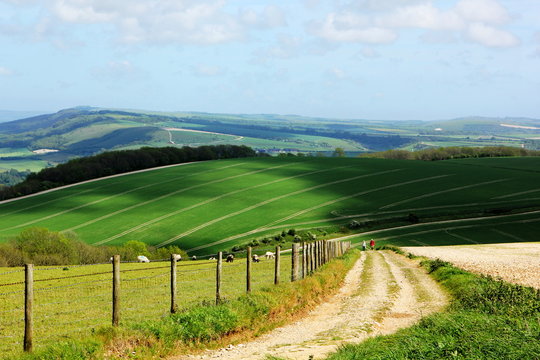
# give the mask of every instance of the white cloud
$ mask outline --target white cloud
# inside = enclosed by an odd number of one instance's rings
[[[194,74],[198,76],[212,77],[220,75],[224,72],[223,71],[219,66],[215,66],[202,64],[198,64],[192,68]]]
[[[379,43],[389,43],[396,40],[397,35],[393,30],[374,26],[366,26],[365,18],[352,13],[344,13],[340,14],[334,13],[330,13],[323,22],[314,22],[310,24],[310,32],[328,41],[335,42],[354,42],[378,44]]]
[[[456,6],[455,10],[457,14],[461,15],[465,20],[490,24],[499,25],[507,23],[510,19],[510,17],[506,9],[494,0],[461,0]]]
[[[515,36],[508,32],[489,26],[479,23],[475,23],[470,25],[467,31],[467,35],[469,39],[480,44],[490,47],[510,47],[519,45],[519,40]]]
[[[9,76],[14,74],[13,70],[10,69],[5,67],[0,66],[0,76]]]
[[[519,39],[514,35],[500,28],[512,20],[507,10],[495,0],[460,0],[452,7],[443,9],[435,2],[431,0],[357,0],[350,3],[339,12],[329,12],[323,21],[311,21],[310,26],[311,33],[318,37],[330,42],[355,42],[377,44],[391,43],[396,40],[400,31],[407,28],[446,32],[445,39],[455,38],[452,34],[460,35],[461,38],[489,47],[509,47],[519,44]],[[431,35],[422,39],[434,39]]]
[[[420,4],[422,5],[417,5],[399,8],[393,12],[376,18],[375,21],[380,26],[396,28],[407,27],[440,30],[456,30],[463,29],[465,25],[464,21],[459,15],[452,11],[442,11],[430,4]]]
[[[425,3],[427,0],[352,0],[347,6],[352,9],[356,9],[364,11],[366,10],[371,11],[387,11],[392,10],[398,7],[421,3]]]
[[[118,40],[127,43],[172,43],[217,44],[240,40],[244,39],[249,31],[257,29],[262,30],[286,25],[285,13],[281,8],[275,5],[269,5],[259,9],[242,11],[229,7],[227,0],[40,0],[1,0],[10,2],[16,5],[31,4],[38,4],[41,9],[41,18],[38,22],[48,19],[57,25],[62,24],[84,25],[93,24],[111,25]]]
[[[265,7],[259,14],[256,10],[249,8],[241,11],[240,16],[241,21],[247,25],[258,28],[274,28],[284,26],[286,25],[286,17],[284,11],[279,7],[274,5],[270,5]]]

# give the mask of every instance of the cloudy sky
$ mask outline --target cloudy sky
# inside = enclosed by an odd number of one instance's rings
[[[443,119],[469,115],[540,117],[540,0],[162,0],[0,0],[0,109],[52,111],[79,105],[171,111],[175,110],[238,113],[274,113],[346,118],[379,119]]]

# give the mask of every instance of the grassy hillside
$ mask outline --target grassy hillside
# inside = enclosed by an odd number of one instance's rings
[[[205,254],[291,229],[317,229],[316,234],[330,236],[346,235],[351,232],[369,232],[364,236],[402,245],[435,244],[452,244],[476,242],[536,241],[535,234],[540,226],[539,158],[486,159],[432,162],[343,158],[254,158],[193,163],[95,181],[0,204],[0,240],[5,241],[25,228],[38,226],[57,231],[74,231],[85,241],[92,244],[119,244],[133,239],[159,246],[174,244],[193,253]],[[357,225],[340,228],[355,219]],[[481,218],[472,221],[464,218]],[[463,234],[473,229],[473,234]]]
[[[138,148],[144,146],[170,146],[222,144],[245,145],[257,150],[271,153],[286,152],[318,152],[329,154],[337,147],[341,147],[351,156],[372,151],[381,151],[398,148],[412,150],[444,146],[510,146],[540,149],[540,120],[517,118],[483,118],[475,117],[441,121],[385,121],[330,119],[315,118],[292,115],[252,114],[219,114],[184,112],[159,112],[78,107],[0,124],[0,169],[21,169],[21,162],[25,161],[31,169],[59,163],[74,157],[92,155],[106,150]],[[42,149],[57,150],[56,152],[43,153],[35,152]]]

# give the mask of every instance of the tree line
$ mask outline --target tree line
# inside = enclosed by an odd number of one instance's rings
[[[21,182],[22,181],[32,172],[29,170],[23,171],[19,171],[15,169],[9,169],[9,170],[2,172],[0,172],[0,189],[4,186],[11,186]]]
[[[152,148],[148,147],[132,150],[111,151],[92,156],[73,159],[57,166],[43,169],[37,173],[30,173],[24,181],[13,186],[0,188],[0,200],[4,200],[31,194],[50,189],[83,181],[133,171],[168,165],[197,161],[249,157],[257,156],[256,152],[248,146],[226,145],[210,145],[193,148],[185,146],[181,148],[171,147]]]
[[[27,263],[46,266],[55,265],[95,264],[108,262],[112,255],[119,254],[124,261],[136,261],[138,255],[143,255],[151,260],[168,259],[171,254],[180,254],[183,259],[187,259],[187,253],[176,246],[172,246],[157,248],[136,240],[132,240],[117,246],[95,246],[87,244],[78,239],[76,234],[72,232],[57,232],[42,228],[28,228],[7,242],[0,244],[0,267],[17,266],[22,266]]]
[[[466,158],[502,157],[517,156],[540,156],[540,151],[523,149],[523,148],[500,146],[490,146],[486,147],[445,147],[425,149],[416,151],[398,150],[391,150],[361,155],[361,157],[366,157],[390,159],[431,161],[442,160]]]

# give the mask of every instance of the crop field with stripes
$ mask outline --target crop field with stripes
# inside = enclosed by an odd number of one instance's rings
[[[98,180],[0,204],[0,241],[6,241],[26,228],[36,226],[58,231],[73,231],[89,244],[120,244],[130,240],[138,240],[156,246],[177,245],[193,254],[207,254],[292,228],[298,229],[321,228],[343,224],[355,219],[359,222],[404,217],[412,213],[420,218],[420,224],[404,224],[393,229],[381,229],[368,232],[365,237],[402,245],[482,243],[493,242],[537,241],[536,234],[540,226],[540,158],[473,159],[431,162],[344,158],[261,158],[212,161],[187,164]],[[423,220],[433,214],[461,214],[470,219],[444,220],[425,224]],[[352,241],[359,241],[363,238],[357,235]]]

